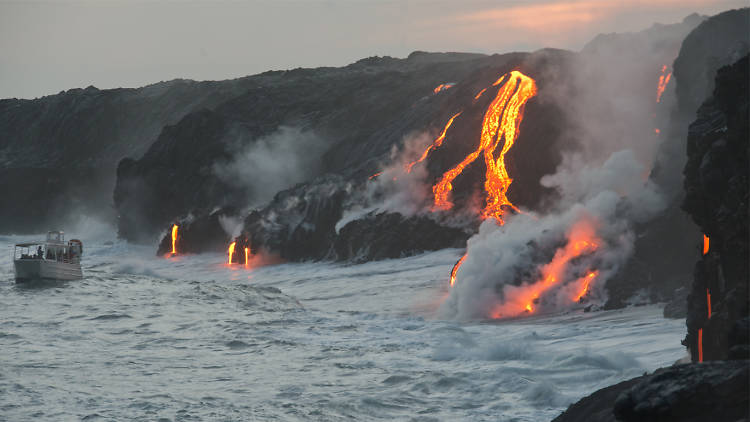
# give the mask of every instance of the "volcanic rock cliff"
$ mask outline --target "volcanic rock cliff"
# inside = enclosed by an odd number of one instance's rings
[[[749,57],[745,56],[734,64],[718,69],[714,83],[701,85],[714,87],[713,93],[699,108],[696,119],[689,127],[687,139],[687,162],[684,169],[684,198],[682,205],[706,236],[700,258],[694,268],[694,276],[687,302],[687,335],[683,343],[687,346],[693,363],[677,365],[600,390],[572,405],[554,421],[660,421],[747,420],[750,416],[750,260],[750,232],[748,228],[750,186],[748,182],[750,163],[750,74]]]
[[[96,88],[74,89],[32,100],[20,99],[0,99],[0,197],[15,199],[5,201],[0,209],[0,233],[24,233],[45,231],[62,224],[68,215],[83,212],[111,216],[113,212],[111,193],[114,185],[116,164],[125,156],[139,156],[147,149],[164,126],[178,121],[186,114],[197,109],[211,108],[244,91],[249,85],[248,78],[219,82],[199,82],[180,80],[159,83],[136,89],[116,89],[100,90]]]

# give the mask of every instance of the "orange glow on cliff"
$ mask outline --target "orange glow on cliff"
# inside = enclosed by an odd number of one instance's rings
[[[459,112],[455,114],[449,119],[440,135],[436,138],[433,142],[423,153],[419,159],[415,161],[408,164],[405,169],[406,173],[410,173],[414,165],[425,160],[431,151],[441,146],[445,138],[447,130],[450,128],[455,118],[456,118],[463,112],[459,110]]]
[[[503,206],[518,210],[508,199],[506,195],[512,181],[505,166],[505,156],[512,146],[518,136],[518,130],[523,117],[523,110],[527,101],[537,93],[536,85],[533,79],[518,71],[512,71],[496,81],[492,86],[503,84],[485,113],[479,146],[456,166],[444,173],[442,177],[433,187],[435,209],[447,210],[452,208],[453,204],[449,198],[453,188],[452,183],[464,170],[470,164],[483,154],[486,167],[485,189],[487,194],[485,208],[481,213],[482,219],[495,218],[501,225],[504,212]],[[502,141],[503,146],[498,154],[496,150]]]
[[[559,284],[565,282],[566,271],[571,260],[587,254],[593,253],[598,247],[600,241],[596,235],[594,226],[591,221],[584,219],[573,225],[568,234],[568,240],[565,246],[557,249],[551,261],[541,269],[542,277],[534,283],[517,286],[506,286],[504,293],[504,301],[491,312],[492,318],[498,318],[518,316],[526,312],[534,312],[534,304],[538,301],[542,294]],[[576,301],[583,297],[588,290],[591,282],[598,276],[598,271],[589,271],[586,276],[578,280],[581,285],[580,294],[569,299]]]
[[[228,264],[231,265],[235,249],[236,242],[233,242],[229,245],[228,250]]]
[[[657,93],[656,102],[659,103],[664,92],[671,78],[672,73],[670,72],[666,74],[664,73],[667,71],[667,67],[668,66],[664,65],[661,71],[662,75],[660,75],[657,87]]]
[[[457,272],[461,265],[462,265],[468,254],[469,253],[465,253],[457,262],[454,266],[451,272],[450,281],[450,286],[454,286],[455,281]]]
[[[172,255],[177,254],[176,245],[178,233],[178,225],[174,224],[172,228],[172,232],[171,235],[172,241],[171,246],[172,244],[172,249],[171,253],[174,254]]]
[[[708,289],[706,289],[707,301],[707,306],[708,314],[707,312],[708,319],[710,319],[712,314],[711,307],[711,299],[710,290]]]
[[[248,267],[249,265],[249,257],[250,249],[247,247],[244,248],[245,258],[245,267]]]
[[[703,237],[703,255],[706,255],[709,251],[709,237],[704,234]]]
[[[487,89],[488,88],[483,88],[474,98],[474,100],[478,100],[484,93]]]
[[[703,337],[703,330],[702,328],[698,330],[698,360],[699,362],[703,362],[703,347],[702,343]]]

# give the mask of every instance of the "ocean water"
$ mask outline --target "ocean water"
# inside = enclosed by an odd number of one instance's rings
[[[248,269],[226,267],[223,254],[208,254],[165,259],[154,256],[155,248],[129,245],[100,233],[84,236],[83,281],[15,285],[10,252],[13,243],[35,237],[0,237],[0,421],[132,420],[188,421],[193,420],[274,420],[541,421],[553,419],[571,403],[597,389],[669,364],[683,357],[684,320],[664,320],[657,305],[588,314],[580,311],[508,321],[460,322],[440,319],[438,307],[449,293],[447,277],[461,250],[445,250],[414,257],[356,265],[325,263],[282,264]]]

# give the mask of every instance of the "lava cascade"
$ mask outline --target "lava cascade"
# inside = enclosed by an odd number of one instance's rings
[[[662,68],[660,77],[659,78],[657,86],[657,91],[656,102],[659,103],[664,92],[671,78],[672,72],[667,72],[667,65],[664,65]]]
[[[425,160],[431,151],[441,146],[445,138],[446,133],[451,126],[455,118],[462,114],[462,111],[455,114],[449,119],[441,133],[423,153],[418,160],[414,161],[410,163],[405,167],[405,172],[410,173],[414,165]]]
[[[453,268],[451,272],[450,281],[450,285],[453,286],[455,282],[456,278],[456,275],[459,269],[468,255],[466,252],[456,263]]]
[[[233,256],[235,251],[236,241],[235,241],[231,243],[230,244],[228,248],[228,265],[231,265],[233,260]]]
[[[593,281],[598,276],[598,271],[589,270],[584,277],[578,278],[575,282],[567,283],[566,278],[569,265],[572,260],[592,253],[597,250],[600,241],[596,235],[594,224],[586,218],[573,225],[568,234],[568,239],[565,246],[557,249],[551,261],[541,268],[541,278],[534,283],[517,286],[506,286],[504,292],[504,300],[491,313],[492,318],[511,317],[534,312],[536,305],[544,293],[557,286],[571,284],[572,288],[566,288],[564,292],[573,292],[566,298],[572,302],[579,302],[589,290]]]
[[[710,240],[709,237],[704,234],[703,237],[703,255],[706,255],[709,251],[710,243],[709,245]]]
[[[179,225],[175,224],[172,226],[171,237],[171,243],[172,249],[171,254],[173,255],[177,254],[176,243],[177,243],[178,231],[178,226]]]
[[[443,83],[434,88],[433,93],[436,94],[440,92],[448,89],[453,87],[456,84],[454,83]]]
[[[441,178],[433,187],[435,209],[447,210],[452,208],[453,204],[449,198],[452,188],[452,183],[462,172],[483,153],[486,167],[485,189],[487,194],[485,208],[481,213],[482,219],[495,218],[500,225],[503,221],[504,207],[516,208],[508,199],[506,195],[512,181],[505,166],[505,156],[512,146],[519,133],[519,127],[523,117],[523,109],[528,100],[537,93],[537,88],[534,80],[518,71],[512,71],[496,81],[493,86],[502,85],[495,98],[489,106],[484,116],[479,146],[457,165],[443,174]],[[496,150],[502,140],[503,146],[495,159]]]

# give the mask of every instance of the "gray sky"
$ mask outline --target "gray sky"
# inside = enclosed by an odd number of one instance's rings
[[[93,85],[99,88],[134,87],[175,78],[214,80],[238,77],[273,69],[345,65],[361,58],[376,55],[404,57],[414,50],[495,53],[532,50],[543,47],[579,49],[598,33],[635,31],[647,28],[655,22],[674,23],[693,12],[711,15],[727,9],[748,6],[749,0],[556,0],[494,1],[459,0],[441,1],[367,1],[363,0],[295,1],[82,1],[62,0],[42,2],[0,0],[0,98],[31,98],[56,93],[65,89]]]

